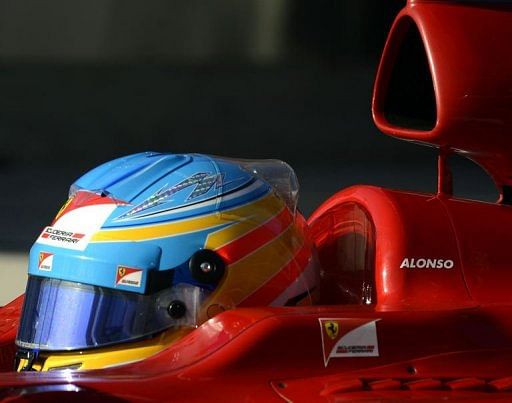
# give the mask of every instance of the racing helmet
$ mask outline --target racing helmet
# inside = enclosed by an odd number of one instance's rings
[[[285,162],[274,160],[234,160],[197,154],[166,154],[147,152],[120,158],[97,167],[78,179],[70,188],[69,198],[50,225],[45,227],[30,250],[27,288],[16,341],[18,347],[17,370],[94,369],[140,360],[159,351],[208,319],[227,309],[248,306],[280,306],[312,303],[311,292],[316,287],[318,272],[314,251],[303,216],[297,211],[298,183],[293,171]]]

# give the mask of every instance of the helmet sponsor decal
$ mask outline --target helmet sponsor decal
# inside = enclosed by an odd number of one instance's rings
[[[136,287],[140,287],[142,282],[142,276],[143,270],[129,267],[125,266],[118,266],[116,276],[116,286],[120,285],[125,286]]]
[[[81,233],[76,233],[68,231],[64,231],[50,226],[47,226],[43,231],[40,237],[44,239],[50,240],[59,243],[65,243],[76,244],[86,235]]]
[[[194,186],[186,201],[191,202],[195,199],[209,192],[213,187],[217,188],[221,186],[223,182],[223,174],[197,173],[170,187],[166,186],[159,190],[144,201],[116,219],[120,219],[134,217],[147,210],[167,202],[175,194],[190,187]]]
[[[409,258],[405,257],[400,266],[401,269],[452,269],[454,266],[454,261],[451,259],[426,258]]]
[[[330,359],[338,357],[374,357],[379,356],[376,322],[381,319],[355,318],[319,318],[324,364],[326,368]]]
[[[53,253],[45,252],[40,252],[39,255],[38,265],[38,269],[44,271],[52,271],[53,259],[54,254]]]
[[[79,207],[60,215],[56,221],[50,226],[45,227],[36,242],[40,244],[63,248],[83,251],[87,246],[91,238],[101,227],[108,217],[117,206],[113,203],[103,204],[87,205]]]

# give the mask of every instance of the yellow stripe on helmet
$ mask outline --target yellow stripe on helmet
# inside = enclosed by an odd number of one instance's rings
[[[233,223],[225,233],[221,230],[216,232],[209,241],[207,248],[215,248],[215,245],[225,243],[229,236],[229,240],[236,236],[235,234],[242,235],[267,220],[274,214],[280,203],[273,194],[269,193],[255,202],[254,201],[233,209],[214,213],[198,217],[160,224],[149,225],[117,229],[104,229],[99,231],[93,235],[91,242],[137,241],[149,240],[186,234]]]
[[[209,234],[204,247],[207,249],[216,250],[240,238],[266,222],[271,220],[282,212],[285,207],[284,203],[274,197],[266,203],[259,204],[255,203],[251,208],[250,216],[242,220],[238,219],[238,222],[228,227],[222,228]],[[222,213],[223,216],[228,214]]]
[[[275,238],[251,254],[229,266],[229,276],[219,286],[204,305],[206,307],[214,304],[218,304],[228,309],[237,305],[247,297],[257,290],[266,282],[281,270],[285,265],[289,263],[303,245],[304,241],[304,235],[298,231],[296,227],[292,224]],[[207,315],[205,311],[203,315]]]

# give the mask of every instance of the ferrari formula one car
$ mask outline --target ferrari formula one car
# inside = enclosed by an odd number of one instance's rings
[[[306,222],[296,209],[297,187],[292,169],[278,161],[239,161],[201,155],[139,154],[112,161],[87,173],[72,186],[69,200],[31,248],[27,292],[0,310],[0,397],[6,401],[72,401],[283,401],[512,400],[512,299],[510,295],[512,244],[512,54],[508,48],[512,35],[512,6],[504,2],[410,0],[392,27],[377,76],[372,107],[375,123],[386,134],[439,148],[437,194],[422,194],[360,185],[340,191],[320,206]],[[490,174],[501,194],[495,204],[454,198],[448,157],[457,152],[478,163]]]

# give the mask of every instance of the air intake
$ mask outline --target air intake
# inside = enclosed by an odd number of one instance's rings
[[[390,74],[388,86],[383,96],[383,111],[385,119],[392,125],[420,130],[431,130],[435,127],[437,114],[434,87],[426,53],[421,36],[416,25],[410,17],[404,17],[400,22],[401,26],[395,31],[402,37],[396,39],[396,58]]]
[[[503,189],[512,188],[512,53],[509,48],[512,37],[512,3],[497,4],[481,2],[437,1],[409,0],[406,6],[396,18],[386,44],[376,78],[372,107],[374,121],[379,129],[388,135],[440,147],[445,155],[455,152],[473,160],[487,171],[499,187],[502,201],[512,198],[505,195]]]

